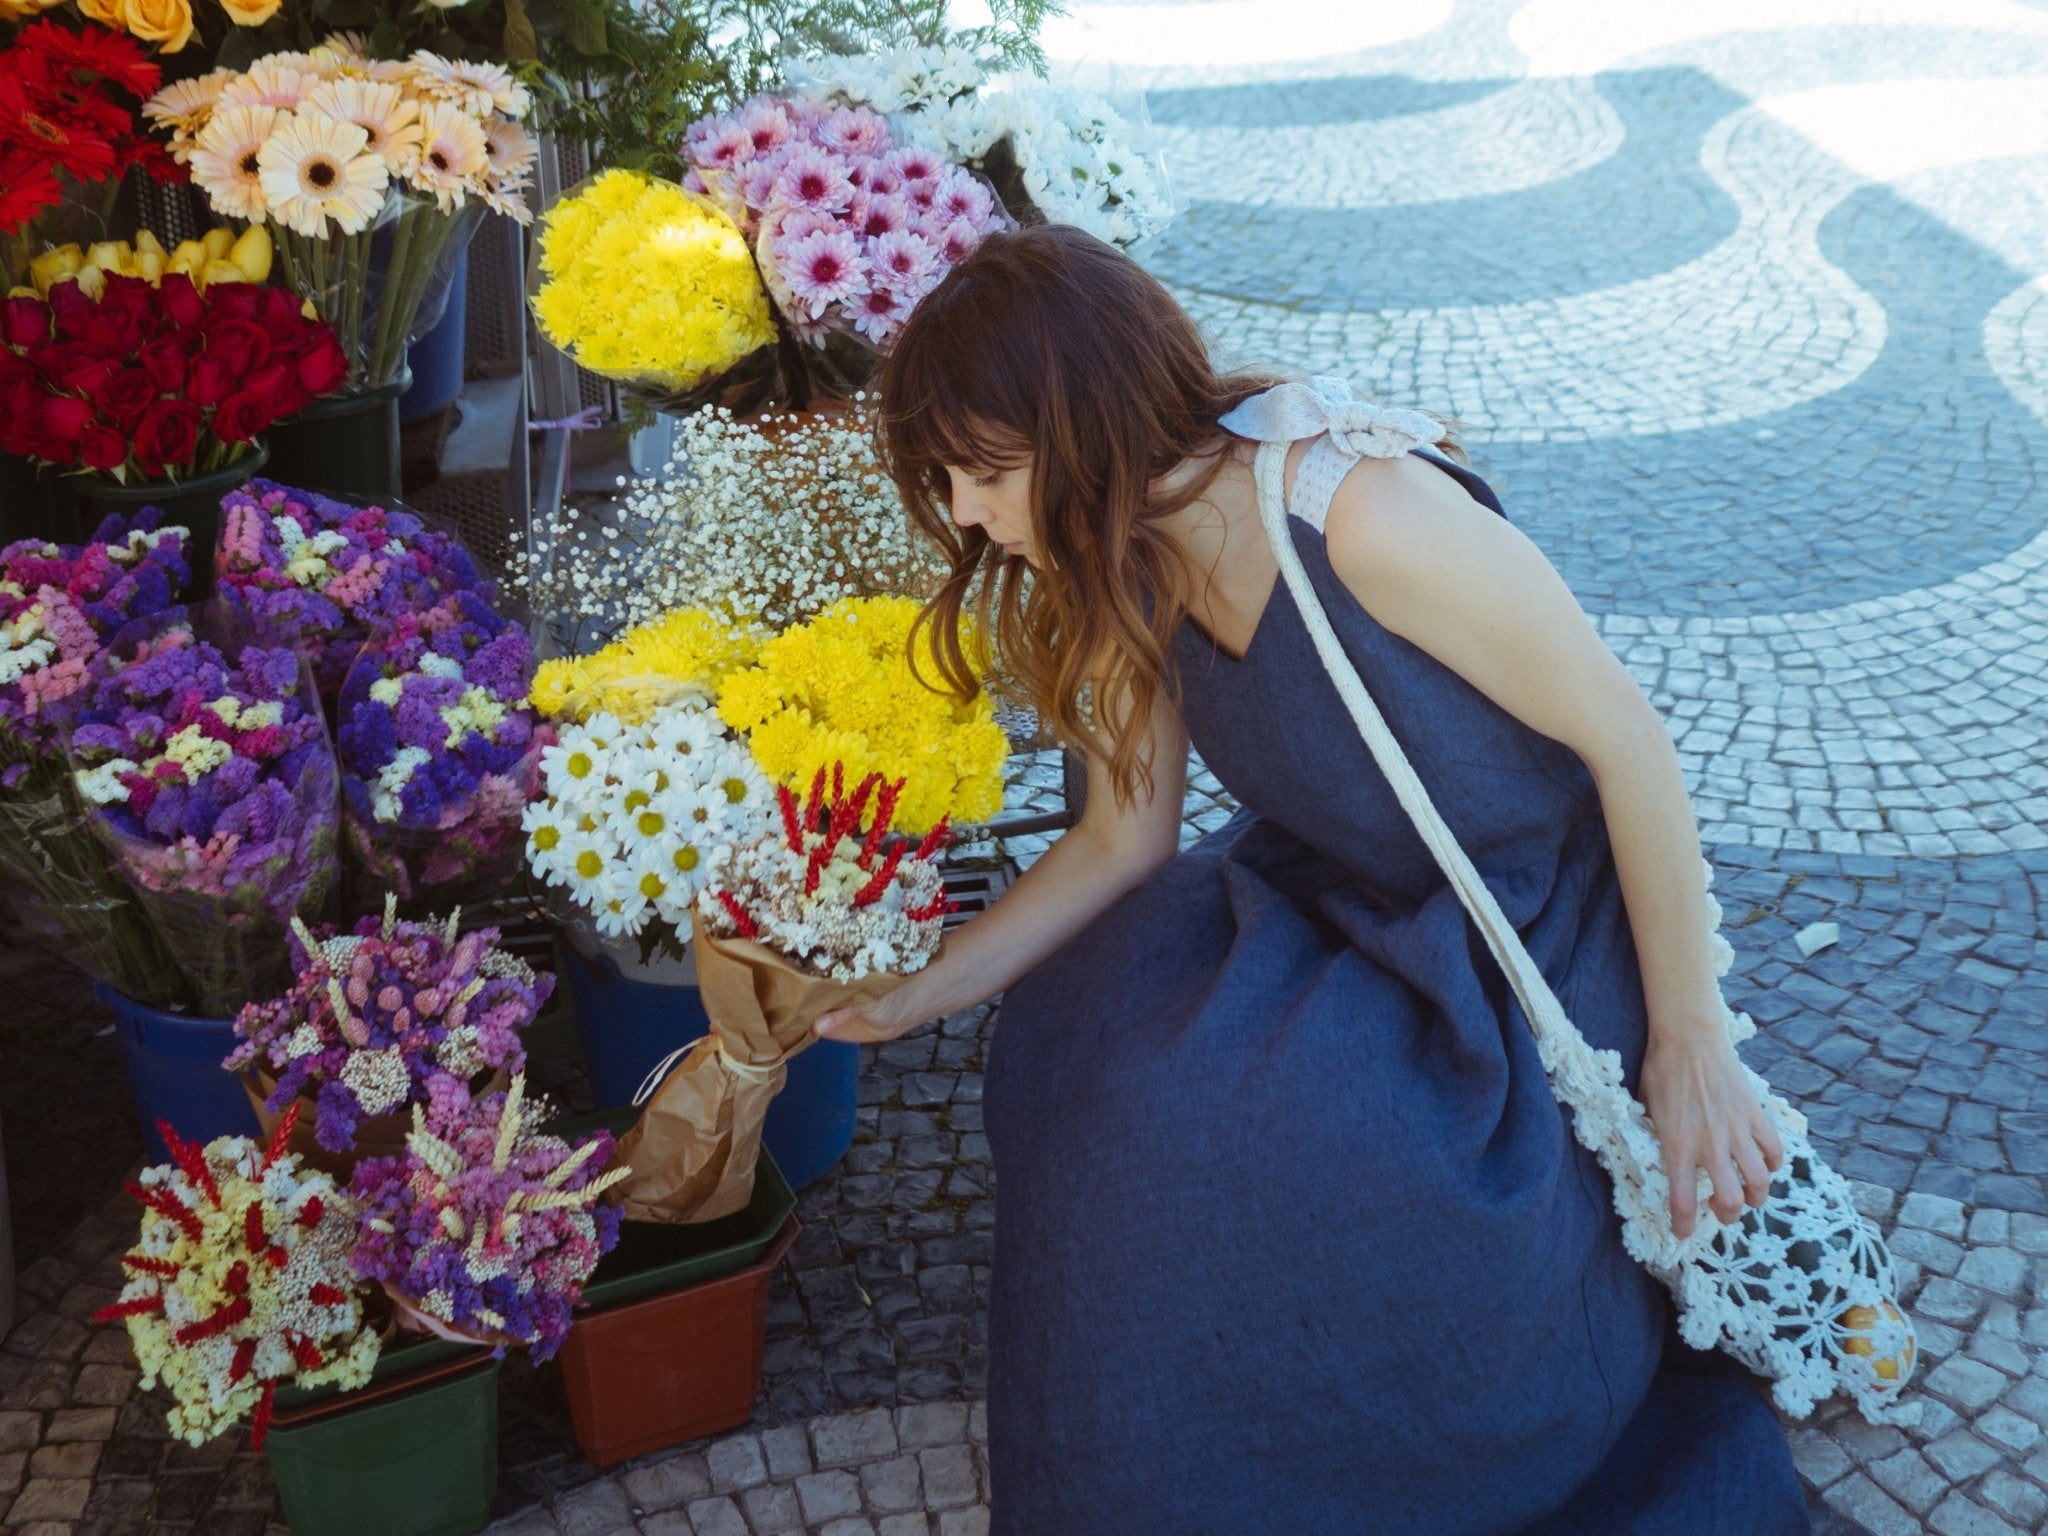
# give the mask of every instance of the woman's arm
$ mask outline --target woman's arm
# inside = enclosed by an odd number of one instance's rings
[[[1669,731],[1633,677],[1603,641],[1554,567],[1519,529],[1470,497],[1439,468],[1407,457],[1363,460],[1341,483],[1326,528],[1332,566],[1376,620],[1441,661],[1522,722],[1574,749],[1595,779],[1639,959],[1650,1031],[1641,1089],[1671,1171],[1674,1231],[1686,1236],[1695,1220],[1694,1168],[1705,1167],[1714,1181],[1713,1209],[1725,1222],[1739,1213],[1738,1192],[1756,1205],[1783,1155],[1782,1143],[1758,1104],[1724,1031],[1695,819]]]
[[[1087,757],[1088,789],[1083,815],[984,913],[949,933],[939,956],[872,1005],[833,1011],[818,1020],[817,1033],[841,1041],[889,1040],[922,1023],[972,1005],[1001,992],[1066,943],[1114,901],[1177,852],[1189,743],[1176,706],[1160,691],[1147,737],[1154,784],[1149,798],[1140,784],[1135,806],[1117,806],[1102,759],[1092,751]]]

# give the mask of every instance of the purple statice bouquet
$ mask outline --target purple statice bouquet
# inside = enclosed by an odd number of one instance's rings
[[[525,705],[537,662],[524,627],[498,614],[480,593],[464,590],[423,611],[401,614],[365,645],[340,690],[337,736],[348,846],[362,873],[403,900],[446,905],[498,888],[519,866],[523,847],[522,816],[537,777],[540,752],[554,737]]]
[[[162,526],[160,511],[149,507],[128,524],[109,517],[83,546],[64,546],[31,539],[0,547],[0,866],[32,923],[47,927],[88,972],[141,1002],[160,1007],[182,1000],[182,982],[152,924],[119,874],[109,868],[89,814],[80,801],[62,746],[61,721],[112,634],[173,606],[189,576],[184,528]]]
[[[337,770],[325,723],[300,656],[292,650],[204,639],[218,616],[175,609],[118,637],[96,661],[71,713],[67,747],[79,795],[94,811],[93,824],[164,938],[205,1014],[231,1017],[248,999],[275,991],[286,970],[284,935],[293,916],[315,911],[332,890],[336,874]]]
[[[348,932],[291,926],[295,981],[282,995],[243,1007],[234,1024],[240,1043],[222,1064],[230,1071],[261,1069],[274,1081],[265,1108],[279,1115],[301,1095],[315,1099],[314,1139],[329,1152],[352,1151],[364,1123],[442,1097],[467,1098],[472,1082],[487,1073],[517,1073],[526,1063],[522,1038],[555,984],[497,945],[498,929],[457,933],[454,918],[432,924],[400,920],[389,901],[382,918],[364,917]]]
[[[786,323],[799,338],[819,345],[832,332],[855,337],[878,354],[889,351],[915,304],[992,231],[1017,227],[986,180],[928,150],[894,143],[887,120],[867,107],[839,105],[811,94],[754,96],[732,112],[700,119],[685,134],[686,188],[710,195],[748,236],[769,291]]]
[[[320,699],[332,704],[360,647],[377,631],[402,615],[429,607],[451,592],[487,588],[466,550],[453,535],[429,528],[416,514],[398,508],[361,507],[259,478],[224,497],[216,570],[218,596],[257,642],[299,648],[309,658]]]
[[[350,1190],[363,1215],[363,1232],[351,1258],[359,1276],[382,1285],[405,1323],[438,1334],[530,1348],[537,1362],[556,1353],[568,1332],[573,1310],[601,1256],[616,1246],[622,1212],[598,1198],[628,1170],[606,1168],[616,1143],[600,1131],[574,1145],[527,1124],[523,1074],[506,1091],[473,1100],[462,1092],[437,1090],[414,1113],[414,1127],[403,1156],[365,1159],[355,1169]]]

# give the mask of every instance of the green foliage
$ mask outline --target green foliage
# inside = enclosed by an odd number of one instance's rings
[[[588,145],[593,165],[631,167],[678,180],[683,173],[682,140],[689,123],[777,83],[787,62],[818,53],[861,53],[948,42],[971,49],[992,68],[1024,67],[1042,73],[1046,62],[1035,36],[1045,17],[1059,12],[1058,0],[990,0],[991,21],[986,26],[951,30],[946,24],[947,0],[587,0],[602,9],[602,49],[583,48],[590,34],[564,35],[569,47],[541,47],[546,125],[556,136]]]

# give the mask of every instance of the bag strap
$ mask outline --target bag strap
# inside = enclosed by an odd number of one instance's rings
[[[1337,637],[1301,561],[1287,525],[1284,476],[1288,443],[1264,442],[1256,452],[1255,473],[1259,511],[1281,572],[1330,678],[1398,798],[1504,970],[1532,1028],[1542,1060],[1557,1096],[1580,1114],[1611,1113],[1614,1105],[1609,1089],[1635,1104],[1622,1085],[1619,1052],[1593,1050],[1572,1023],[1517,933],[1429,797]]]

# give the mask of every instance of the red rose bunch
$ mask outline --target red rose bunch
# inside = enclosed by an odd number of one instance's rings
[[[159,285],[110,273],[96,302],[73,280],[54,285],[47,300],[19,296],[0,300],[0,450],[66,468],[106,472],[124,483],[215,470],[238,459],[270,424],[339,389],[347,376],[347,361],[330,324],[304,316],[301,299],[285,289],[247,283],[210,285],[203,296],[184,274],[166,275]]]
[[[13,235],[61,198],[64,178],[80,184],[119,180],[131,166],[140,166],[160,182],[183,181],[186,173],[157,141],[138,131],[137,104],[156,90],[161,72],[132,37],[89,23],[78,32],[45,18],[24,27],[0,54],[0,235]]]

